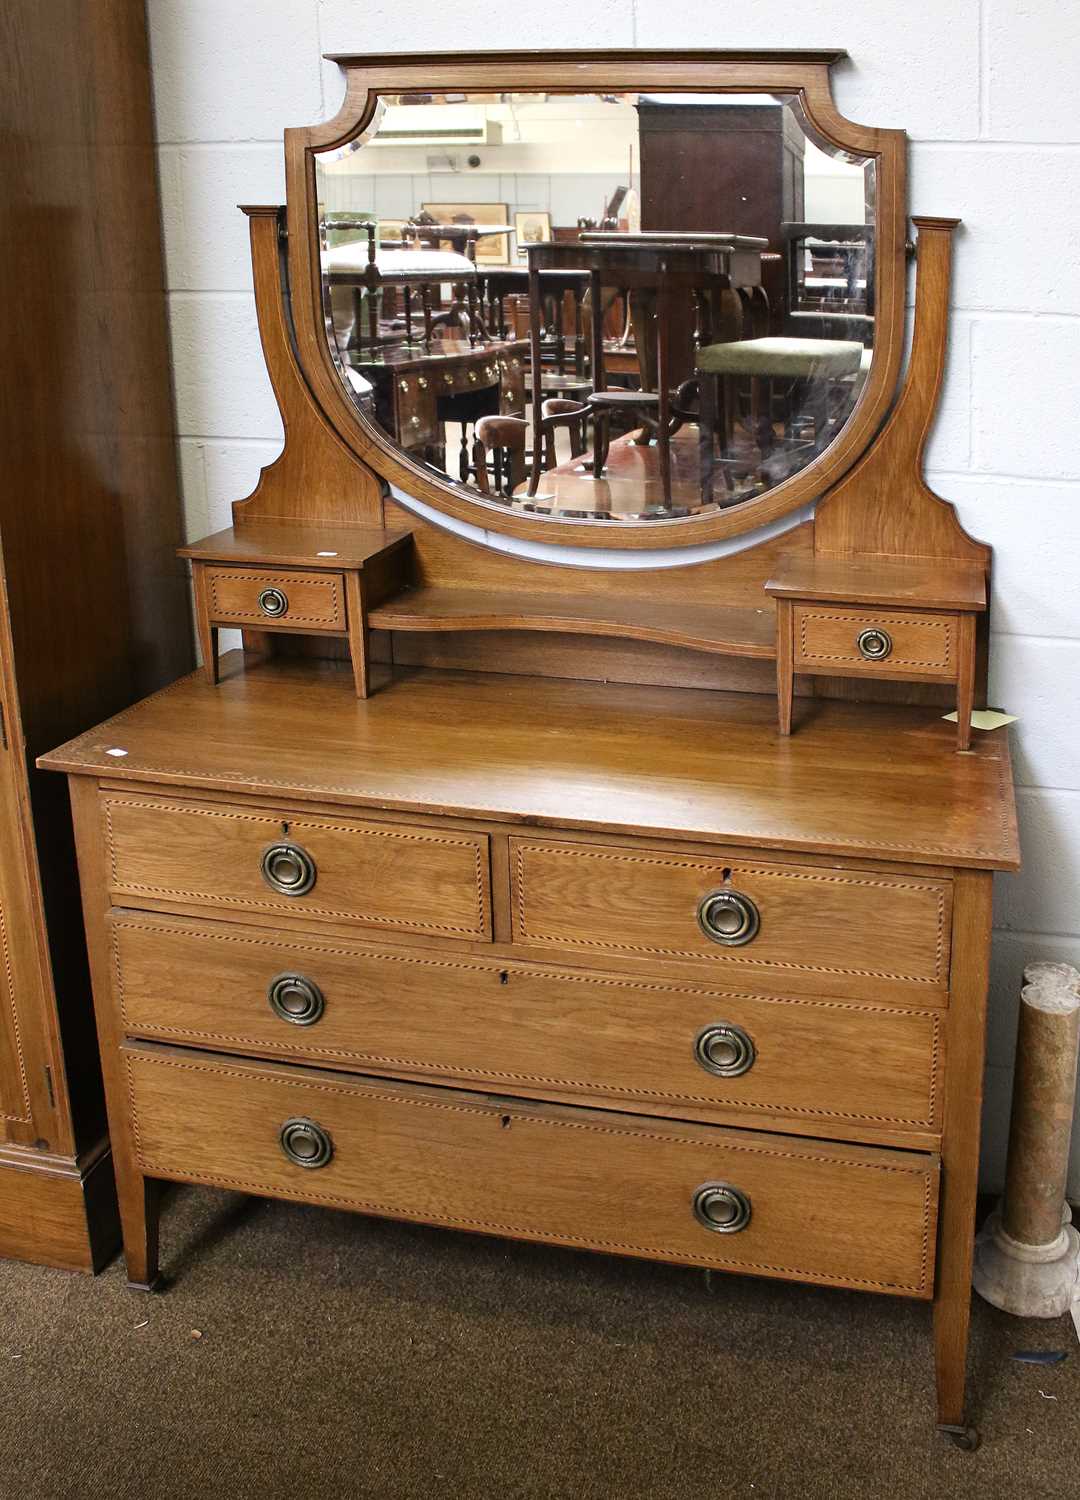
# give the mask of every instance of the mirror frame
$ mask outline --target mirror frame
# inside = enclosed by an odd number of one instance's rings
[[[853,466],[874,439],[893,399],[902,362],[906,284],[906,132],[858,125],[840,115],[831,96],[830,68],[848,54],[843,51],[624,51],[496,52],[435,54],[327,55],[345,71],[346,93],[338,114],[327,123],[285,130],[289,286],[297,356],[311,392],[334,431],[357,456],[389,484],[446,515],[521,540],[587,547],[665,549],[722,541],[773,523],[819,497]],[[545,517],[516,512],[478,493],[475,498],[399,450],[376,424],[361,414],[350,400],[334,366],[324,326],[317,210],[316,159],[318,153],[348,144],[369,125],[379,95],[415,92],[507,92],[563,93],[681,92],[798,94],[809,123],[832,145],[876,161],[875,355],[862,394],[841,432],[810,464],[769,491],[736,507],[707,515],[639,521]]]

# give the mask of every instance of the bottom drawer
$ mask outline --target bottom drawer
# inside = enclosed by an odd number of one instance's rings
[[[260,1064],[151,1044],[132,1044],[124,1049],[138,1164],[147,1175],[194,1181],[474,1231],[742,1272],[929,1298],[932,1289],[939,1161],[931,1155],[832,1145],[741,1130],[678,1126],[616,1114],[364,1079],[290,1066]]]

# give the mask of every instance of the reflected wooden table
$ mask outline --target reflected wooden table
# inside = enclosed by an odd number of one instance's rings
[[[469,478],[469,452],[465,426],[487,415],[525,412],[525,375],[528,346],[525,340],[491,340],[476,345],[464,340],[433,340],[430,345],[403,343],[351,357],[347,363],[373,385],[376,421],[401,447],[446,467],[444,423],[461,423],[462,433],[459,469],[463,482]]]
[[[659,481],[666,505],[672,502],[671,442],[672,411],[671,323],[674,298],[681,297],[693,305],[700,343],[713,341],[736,314],[731,300],[742,290],[761,286],[761,254],[767,247],[766,239],[722,233],[643,232],[635,235],[588,231],[578,241],[537,243],[528,246],[528,280],[530,319],[530,350],[533,367],[540,369],[542,275],[553,270],[588,272],[590,307],[602,308],[603,287],[614,287],[628,295],[641,389],[657,415],[648,422],[656,431]],[[603,320],[595,315],[590,318],[592,401],[599,410],[606,392]],[[602,422],[594,422],[592,480],[602,479],[606,454]],[[535,446],[527,493],[535,496],[541,480],[541,451]],[[539,384],[534,382],[532,406],[534,429],[539,430],[542,400]]]

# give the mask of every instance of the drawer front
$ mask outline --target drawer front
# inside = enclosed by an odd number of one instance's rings
[[[504,414],[523,413],[525,406],[524,371],[522,359],[517,355],[500,357],[499,364],[501,395],[501,410]]]
[[[458,366],[450,369],[438,370],[434,375],[436,394],[440,397],[444,397],[459,394],[467,390],[475,389],[477,381],[469,382],[467,369],[463,366]]]
[[[297,570],[244,569],[208,566],[206,570],[206,591],[210,621],[226,624],[344,633],[347,627],[343,575]]]
[[[438,372],[435,377],[435,389],[438,396],[461,395],[489,388],[499,382],[500,374],[498,364],[495,360],[474,359],[465,364],[458,364],[453,369]]]
[[[146,1173],[500,1235],[730,1270],[929,1298],[938,1175],[935,1156],[827,1144],[739,1130],[630,1121],[622,1115],[364,1080],[305,1069],[239,1061],[150,1045],[123,1048],[138,1165]]]
[[[488,839],[484,834],[343,818],[325,818],[122,794],[102,795],[111,895],[120,905],[140,905],[144,899],[254,913],[273,913],[466,939],[490,939],[490,887]],[[285,882],[289,894],[271,886],[268,873]]]
[[[939,1128],[941,1013],[834,1002],[773,1000],[607,975],[467,958],[418,949],[395,951],[304,937],[288,941],[261,929],[117,911],[110,922],[114,973],[122,1027],[129,1034],[194,1045],[426,1075],[512,1091],[521,1088],[616,1097],[630,1108],[676,1107],[702,1113],[717,1107],[792,1117],[792,1128],[843,1121],[864,1126],[933,1131]]]
[[[405,445],[434,442],[437,437],[436,404],[436,390],[432,383],[435,378],[424,375],[397,376],[396,395],[398,414],[398,427],[400,439]]]
[[[876,610],[871,608],[795,604],[793,611],[794,627],[795,666],[827,669],[845,673],[895,673],[944,680],[956,679],[958,667],[957,621],[955,615],[924,612]]]
[[[880,873],[752,861],[741,855],[711,859],[653,850],[552,842],[512,838],[513,913],[515,941],[526,947],[568,947],[591,953],[706,964],[729,985],[765,985],[771,994],[797,983],[801,992],[942,1003],[947,983],[951,891],[947,881]],[[745,916],[748,929],[737,942],[722,941],[728,927]],[[720,936],[708,936],[702,923],[710,914]]]

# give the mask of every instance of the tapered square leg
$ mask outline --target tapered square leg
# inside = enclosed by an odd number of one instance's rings
[[[129,1105],[125,1065],[120,1050],[123,1032],[108,930],[109,901],[107,868],[102,834],[98,784],[88,778],[73,776],[68,783],[74,821],[85,927],[103,1072],[118,1204],[129,1286],[149,1291],[159,1284],[158,1242],[159,1182],[140,1171]]]
[[[777,651],[777,684],[779,733],[785,737],[791,734],[793,695],[794,618],[792,600],[779,597],[776,602],[777,618],[776,647]]]
[[[369,652],[370,641],[366,613],[366,603],[359,572],[353,571],[345,573],[348,632],[348,638],[356,693],[358,697],[366,699],[370,692]]]
[[[957,739],[957,749],[961,752],[970,748],[971,738],[971,719],[974,701],[976,631],[974,614],[969,613],[959,615],[958,626]]]
[[[128,1180],[118,1181],[124,1257],[127,1273],[127,1284],[132,1290],[151,1291],[158,1289],[161,1283],[159,1264],[159,1240],[160,1186],[157,1181],[136,1173]]]
[[[207,681],[214,685],[218,683],[218,628],[210,626],[208,600],[205,582],[205,570],[201,563],[193,562],[192,567],[196,623],[204,674]]]
[[[946,1017],[946,1053],[949,1063],[944,1133],[941,1150],[941,1182],[934,1308],[934,1329],[938,1424],[959,1446],[973,1446],[978,1437],[967,1438],[965,1401],[981,1115],[986,999],[989,977],[989,953],[991,922],[991,876],[988,872],[960,871],[955,877],[952,928],[953,973],[957,976]]]

